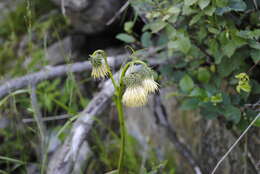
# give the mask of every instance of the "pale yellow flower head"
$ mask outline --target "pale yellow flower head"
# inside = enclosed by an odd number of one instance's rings
[[[104,78],[108,75],[109,71],[105,64],[103,64],[99,66],[94,67],[96,66],[93,66],[91,75],[94,79],[103,78]]]
[[[147,100],[148,95],[147,91],[141,86],[131,86],[126,89],[123,95],[122,101],[124,105],[128,106],[129,107],[138,107],[142,106],[146,104],[148,99]]]
[[[104,59],[102,54],[98,53],[93,53],[95,54],[90,55],[90,59],[92,66],[92,71],[91,76],[96,79],[100,78],[104,78],[109,74],[109,70],[107,66],[106,67],[104,60],[102,59]]]
[[[140,74],[136,73],[133,73],[128,75],[124,78],[124,82],[126,86],[126,89],[123,95],[123,96],[122,100],[123,104],[129,107],[137,107],[142,106],[146,104],[148,99],[148,92],[143,88],[142,84],[142,80]]]
[[[149,93],[152,93],[158,90],[159,88],[158,86],[160,85],[155,81],[153,77],[148,77],[146,78],[142,81],[143,88]]]
[[[153,70],[148,67],[144,67],[139,73],[141,75],[142,81],[142,85],[145,90],[149,93],[153,93],[159,89],[159,84],[154,80],[154,76],[158,75]]]

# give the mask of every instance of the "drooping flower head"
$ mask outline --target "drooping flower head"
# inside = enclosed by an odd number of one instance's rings
[[[154,80],[157,75],[156,72],[155,72],[151,69],[147,67],[144,68],[139,72],[142,77],[143,81],[142,79],[142,85],[145,90],[149,93],[153,93],[159,89],[159,84]]]
[[[146,104],[148,99],[148,95],[147,91],[143,88],[142,84],[142,80],[140,74],[136,73],[134,73],[127,75],[124,79],[124,84],[126,85],[126,89],[123,95],[122,101],[124,104],[125,105],[129,107],[137,107],[142,106]]]
[[[90,60],[93,67],[92,66],[92,71],[91,76],[95,79],[101,78],[105,78],[108,75],[109,71],[108,67],[105,64],[104,59],[102,54],[98,52],[96,52],[91,55],[90,56]]]

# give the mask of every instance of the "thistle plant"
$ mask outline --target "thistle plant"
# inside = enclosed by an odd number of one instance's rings
[[[95,79],[103,79],[108,77],[110,78],[115,89],[114,98],[115,103],[117,108],[120,127],[121,144],[120,153],[118,164],[118,168],[117,170],[118,174],[124,174],[123,164],[124,166],[124,158],[126,139],[126,133],[124,115],[123,108],[123,104],[128,107],[138,107],[142,106],[146,104],[148,100],[148,95],[158,90],[159,86],[157,82],[155,82],[156,73],[144,62],[133,56],[129,56],[133,59],[125,65],[123,67],[120,74],[118,81],[114,79],[111,69],[108,63],[106,53],[102,50],[97,50],[90,56],[92,67],[92,71],[91,76]]]
[[[101,78],[105,78],[109,73],[109,69],[104,62],[103,57],[105,53],[104,53],[100,51],[99,51],[94,54],[93,53],[90,57],[92,58],[90,59],[92,66],[93,66],[91,75],[94,79]]]
[[[124,83],[126,87],[125,91],[123,95],[122,100],[123,104],[129,107],[136,107],[145,105],[147,102],[147,97],[148,93],[142,85],[142,82],[140,74],[136,73],[134,73],[127,75],[124,79]]]

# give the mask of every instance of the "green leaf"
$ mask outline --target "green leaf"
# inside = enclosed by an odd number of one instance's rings
[[[211,33],[216,35],[220,33],[221,32],[217,29],[213,27],[208,27],[208,31]]]
[[[224,55],[223,55],[221,51],[218,50],[220,49],[219,46],[218,42],[214,39],[211,39],[209,42],[209,51],[214,57],[215,63],[218,64],[220,63]]]
[[[179,36],[177,39],[177,40],[172,41],[168,42],[168,48],[171,49],[175,50],[180,51],[186,54],[188,53],[191,47],[191,43],[189,38],[185,36]]]
[[[168,13],[173,14],[179,14],[181,10],[180,9],[180,8],[174,6],[170,7],[167,11]]]
[[[228,1],[224,0],[216,0],[216,5],[219,7],[224,7],[228,5]]]
[[[211,75],[210,73],[206,68],[202,67],[198,69],[198,73],[197,77],[200,82],[207,83],[209,82]]]
[[[254,62],[257,63],[259,60],[260,62],[260,50],[252,49],[254,50],[251,50],[250,54]]]
[[[237,92],[240,93],[241,90],[246,91],[244,92],[250,93],[251,89],[251,85],[250,87],[249,83],[242,83],[244,84],[240,84],[237,86],[236,87]]]
[[[233,122],[237,123],[239,122],[241,117],[241,113],[239,109],[238,108],[233,106],[234,105],[225,105],[224,108],[224,116],[229,120],[233,121]]]
[[[260,127],[260,117],[255,121],[254,126],[259,127]]]
[[[251,91],[251,87],[249,83],[250,80],[248,75],[245,73],[241,73],[235,76],[235,79],[236,77],[239,81],[237,86],[236,87],[237,92],[240,93],[240,90],[242,90],[248,93]]]
[[[192,8],[189,6],[185,5],[184,7],[183,5],[182,14],[183,15],[187,16],[190,15],[197,13],[199,9],[198,10],[194,8]]]
[[[204,26],[200,26],[200,28],[198,32],[197,33],[198,39],[200,43],[202,42],[207,35],[207,32]]]
[[[210,0],[199,0],[199,2],[198,3],[200,8],[203,9],[207,7],[210,3]]]
[[[215,106],[211,103],[205,103],[201,105],[201,109],[200,112],[202,116],[208,119],[213,119],[217,117],[221,114],[221,111],[219,107],[217,106]]]
[[[116,36],[117,39],[127,43],[131,43],[135,42],[135,38],[133,36],[123,33],[121,33]]]
[[[235,11],[242,11],[246,10],[246,6],[247,7],[245,2],[242,0],[229,0],[229,5],[230,9],[234,10]]]
[[[127,33],[131,34],[129,33],[132,33],[132,29],[134,25],[135,24],[131,21],[127,22],[126,21],[124,25],[124,29]]]
[[[189,23],[190,27],[191,26],[199,21],[203,15],[203,13],[199,13],[194,16],[193,17]]]
[[[216,7],[212,6],[208,7],[204,10],[204,12],[205,14],[209,16],[212,16],[214,13],[216,9]]]
[[[225,77],[229,75],[235,70],[239,68],[244,61],[244,57],[241,55],[239,55],[238,53],[236,54],[230,58],[226,58],[222,59],[221,63],[217,66],[217,70],[221,77]]]
[[[227,41],[225,45],[222,46],[222,48],[224,55],[227,55],[225,56],[231,57],[234,53],[237,47],[236,43],[231,40],[230,40],[228,41]]]
[[[259,83],[255,80],[251,80],[252,88],[252,94],[260,94],[260,83]]]
[[[196,87],[190,92],[189,96],[194,97],[198,97],[202,99],[206,97],[207,97],[207,93],[206,93],[205,89]]]
[[[181,107],[182,110],[192,110],[197,109],[199,105],[197,104],[199,104],[199,100],[194,98],[192,99],[188,99],[183,101]]]
[[[223,4],[220,5],[224,8],[217,8],[216,13],[218,15],[223,15],[225,13],[233,11],[242,11],[246,10],[247,7],[245,2],[242,0],[229,0],[227,6]],[[222,1],[224,0],[220,0]]]
[[[152,31],[152,33],[156,33],[163,29],[167,24],[166,22],[162,21],[156,21],[158,22],[151,23],[149,27]]]
[[[142,34],[141,38],[141,42],[144,47],[149,47],[153,45],[152,42],[151,38],[151,34],[148,32],[146,32]]]
[[[251,48],[258,49],[260,50],[260,43],[257,41],[251,40],[249,43],[249,45]]]
[[[186,74],[187,75],[183,75],[185,76],[180,80],[179,84],[182,91],[187,92],[191,91],[193,89],[194,85],[194,83],[190,76]]]
[[[214,105],[218,104],[216,103],[221,103],[223,101],[222,94],[220,93],[214,96],[211,96],[210,100],[213,104]]]
[[[185,6],[190,6],[196,3],[198,0],[184,0]]]

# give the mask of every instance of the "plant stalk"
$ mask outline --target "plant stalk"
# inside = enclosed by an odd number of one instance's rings
[[[126,64],[123,69],[121,75],[119,79],[119,84],[117,84],[113,76],[112,72],[110,68],[107,60],[107,56],[105,52],[101,50],[98,50],[93,54],[100,53],[104,56],[103,57],[105,62],[105,64],[108,70],[109,76],[115,89],[116,105],[118,113],[118,117],[120,126],[120,137],[121,141],[120,154],[118,164],[118,170],[117,168],[118,174],[123,174],[124,168],[123,169],[124,163],[124,158],[126,142],[126,133],[124,116],[122,100],[122,95],[124,86],[123,81],[123,79],[129,67],[134,64],[141,64],[145,66],[147,66],[143,61],[137,60],[133,60],[133,61]]]
[[[116,97],[116,104],[118,112],[118,116],[120,125],[120,131],[121,143],[120,154],[118,164],[118,174],[123,174],[124,158],[125,151],[126,139],[126,133],[125,124],[123,108],[122,102],[122,98],[121,89],[120,91],[119,89],[118,94]]]

